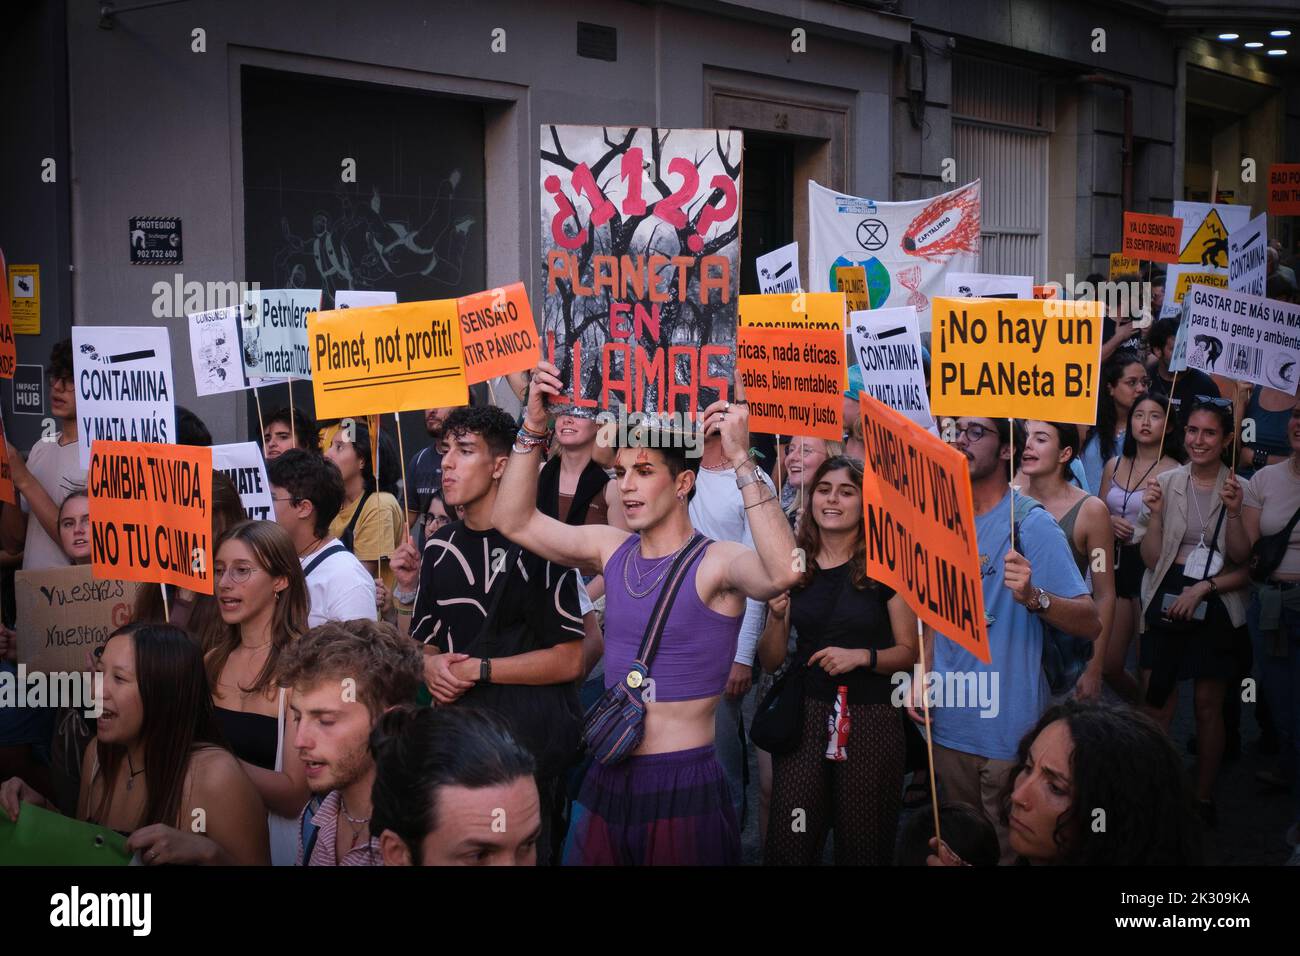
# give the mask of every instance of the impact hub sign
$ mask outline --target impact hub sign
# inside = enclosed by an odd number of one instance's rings
[[[541,133],[541,223],[544,270],[543,330],[573,406],[595,409],[625,408],[648,413],[694,413],[716,400],[727,398],[733,370],[739,272],[742,140],[740,131],[566,126],[543,126]]]

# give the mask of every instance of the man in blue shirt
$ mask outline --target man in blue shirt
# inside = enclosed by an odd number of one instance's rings
[[[991,661],[987,665],[955,642],[927,631],[925,660],[931,661],[931,712],[935,772],[946,799],[981,807],[997,829],[1005,863],[1010,861],[1007,826],[1001,822],[1000,799],[1016,757],[1019,742],[1048,707],[1050,695],[1042,664],[1044,625],[1092,641],[1101,633],[1100,618],[1059,525],[1044,507],[1021,508],[1014,550],[1011,546],[1012,500],[1008,474],[1012,448],[1009,420],[965,417],[957,419],[955,447],[968,458]]]

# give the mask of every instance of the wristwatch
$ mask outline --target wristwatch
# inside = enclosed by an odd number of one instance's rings
[[[1035,587],[1033,597],[1025,606],[1030,613],[1038,613],[1047,611],[1050,607],[1050,595],[1042,587]]]
[[[480,670],[479,683],[484,684],[491,684],[491,660],[485,657],[481,659]]]

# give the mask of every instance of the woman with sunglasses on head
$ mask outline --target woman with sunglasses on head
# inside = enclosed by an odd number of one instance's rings
[[[789,753],[772,755],[772,788],[764,859],[767,864],[811,865],[820,861],[828,830],[834,829],[835,864],[889,865],[893,859],[906,757],[902,721],[891,701],[893,673],[912,668],[918,653],[917,618],[902,596],[866,576],[861,461],[836,456],[821,463],[809,480],[810,498],[795,541],[807,557],[807,572],[782,606],[778,600],[757,648],[763,669],[773,673],[785,662],[791,624],[797,632],[794,679],[802,681],[803,726],[798,745]],[[844,758],[828,757],[828,725],[835,721],[839,687],[847,688],[847,716],[851,725]],[[791,826],[792,814],[799,808],[806,810],[806,827],[796,832]]]
[[[1015,437],[1021,448],[1019,478],[1022,491],[1044,506],[1061,527],[1081,575],[1090,586],[1102,626],[1101,635],[1096,639],[1091,659],[1075,685],[1074,694],[1083,700],[1100,696],[1104,663],[1115,612],[1115,579],[1110,514],[1104,502],[1070,482],[1071,465],[1080,447],[1076,425],[1027,419]]]
[[[98,651],[96,670],[103,674],[102,699],[96,734],[84,756],[76,817],[128,835],[127,849],[139,853],[143,864],[263,865],[268,862],[266,819],[258,794],[236,760],[225,747],[208,692],[201,651],[185,633],[174,626],[133,624],[115,631]],[[48,801],[15,777],[0,785],[0,810],[16,822],[22,802],[55,811]],[[201,813],[203,825],[200,833],[193,826]]]
[[[1102,665],[1106,682],[1131,705],[1139,700],[1139,685],[1126,669],[1129,645],[1137,633],[1142,580],[1146,570],[1139,547],[1133,539],[1147,481],[1177,467],[1184,460],[1181,429],[1170,415],[1168,399],[1164,395],[1148,393],[1133,404],[1127,420],[1121,455],[1108,461],[1104,470],[1099,496],[1108,506],[1114,543],[1116,610]]]
[[[1291,788],[1293,796],[1293,820],[1286,839],[1293,846],[1300,842],[1300,735],[1300,517],[1300,408],[1300,401],[1293,396],[1288,435],[1291,456],[1281,462],[1263,467],[1250,479],[1244,491],[1241,521],[1229,525],[1228,553],[1234,560],[1249,563],[1252,551],[1263,536],[1277,536],[1270,567],[1257,568],[1247,618],[1262,684],[1261,700],[1266,699],[1283,741],[1290,746],[1279,763],[1289,772],[1260,771],[1259,779],[1279,789]]]
[[[293,731],[286,717],[286,691],[275,684],[279,661],[286,647],[307,631],[308,597],[302,568],[288,531],[271,521],[244,521],[230,528],[217,546],[213,577],[224,627],[205,657],[217,721],[272,816],[291,821],[289,827],[278,821],[272,822],[273,862],[279,864],[296,856],[296,819],[309,798],[307,771],[292,744]]]
[[[1136,353],[1129,351],[1119,351],[1102,367],[1102,381],[1104,389],[1098,400],[1096,424],[1089,432],[1080,455],[1084,471],[1087,491],[1093,495],[1099,494],[1105,462],[1121,454],[1129,412],[1136,400],[1146,393],[1149,382],[1146,367]]]
[[[1233,414],[1229,400],[1199,395],[1190,409],[1183,432],[1188,463],[1149,479],[1134,536],[1148,570],[1143,578],[1140,659],[1144,707],[1167,732],[1174,714],[1179,680],[1193,679],[1198,747],[1196,793],[1204,819],[1211,827],[1215,824],[1214,786],[1224,750],[1225,730],[1222,709],[1227,682],[1237,673],[1241,643],[1246,642],[1244,590],[1249,581],[1248,571],[1226,555],[1228,524],[1241,521],[1242,487],[1226,464],[1233,439]]]

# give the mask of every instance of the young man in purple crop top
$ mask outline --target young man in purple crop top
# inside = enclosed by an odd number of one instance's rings
[[[564,856],[565,864],[734,864],[740,861],[739,830],[727,783],[714,754],[715,712],[729,676],[747,598],[764,601],[796,583],[793,536],[771,488],[760,480],[748,455],[748,412],[743,402],[718,401],[699,416],[703,434],[720,433],[725,458],[733,464],[749,516],[755,549],[727,541],[711,542],[688,570],[649,672],[644,738],[633,755],[612,767],[593,762],[575,804]],[[516,442],[496,499],[492,522],[508,538],[541,557],[566,566],[603,568],[607,587],[605,650],[606,687],[625,678],[672,561],[694,536],[687,505],[694,490],[698,458],[688,458],[686,436],[653,427],[632,430],[627,446],[618,449],[615,468],[618,491],[631,532],[607,526],[566,526],[535,508],[538,464],[533,441]],[[524,423],[527,434],[547,433],[547,402],[564,391],[555,366],[543,361],[534,372]]]

